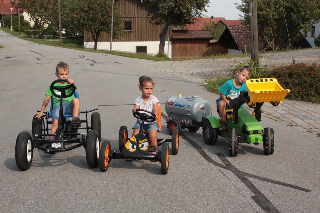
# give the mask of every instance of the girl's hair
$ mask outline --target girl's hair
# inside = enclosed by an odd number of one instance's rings
[[[242,72],[243,70],[247,70],[251,75],[252,73],[252,71],[250,67],[248,66],[244,66],[240,68],[239,71]]]
[[[69,71],[69,66],[64,62],[62,61],[58,63],[56,67],[56,72],[57,74],[60,69],[64,70]]]
[[[154,82],[152,78],[150,77],[145,76],[141,76],[139,79],[139,87],[143,87],[145,82],[149,82],[154,85]]]

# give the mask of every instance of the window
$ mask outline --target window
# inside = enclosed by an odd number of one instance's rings
[[[139,54],[143,53],[141,54],[147,54],[147,46],[136,46],[136,53],[141,53]]]
[[[311,26],[311,37],[315,37],[315,26]]]
[[[124,24],[124,30],[127,31],[132,31],[132,26],[131,21],[125,21]]]

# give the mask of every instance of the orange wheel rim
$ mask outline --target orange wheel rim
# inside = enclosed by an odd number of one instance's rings
[[[169,148],[167,148],[167,152],[166,165],[166,169],[168,169],[169,165]]]
[[[108,144],[105,151],[105,168],[108,167],[109,161],[110,146]]]
[[[179,147],[179,133],[177,131],[176,138],[176,146],[178,150]]]
[[[128,133],[125,129],[123,137],[123,144],[125,145],[128,135]]]

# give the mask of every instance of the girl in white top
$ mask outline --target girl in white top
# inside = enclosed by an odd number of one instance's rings
[[[152,78],[145,76],[141,76],[139,79],[139,88],[142,93],[142,95],[136,98],[135,102],[134,103],[134,107],[132,110],[133,114],[137,109],[143,109],[152,112],[156,115],[158,115],[158,107],[159,101],[156,97],[152,95],[154,86],[154,83]],[[148,132],[149,136],[150,144],[152,146],[157,147],[157,132],[159,128],[158,129],[157,118],[158,120],[157,116],[155,122],[145,122],[144,127],[144,129]],[[141,122],[141,120],[137,120],[137,121],[133,128],[134,128],[133,135],[135,135],[139,133]],[[151,153],[156,155],[156,152]]]

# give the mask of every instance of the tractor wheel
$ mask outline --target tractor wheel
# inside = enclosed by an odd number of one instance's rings
[[[128,138],[128,131],[126,126],[121,126],[119,132],[119,149],[121,153],[123,149]]]
[[[87,163],[91,168],[95,168],[98,166],[99,152],[100,146],[100,142],[99,137],[97,131],[93,130],[89,130],[86,139],[86,157]]]
[[[34,116],[32,122],[32,135],[33,139],[35,136],[35,134],[42,134],[42,130],[43,118],[39,119]],[[43,137],[37,137],[40,139]]]
[[[100,142],[101,140],[101,123],[100,114],[97,112],[95,112],[91,114],[91,129],[97,131],[99,139]]]
[[[111,160],[110,155],[111,149],[110,142],[106,141],[103,141],[101,145],[99,157],[99,167],[102,172],[106,172],[108,167]]]
[[[33,157],[33,150],[32,139],[31,135],[27,132],[21,132],[18,136],[16,140],[15,151],[15,157],[16,163],[19,169],[23,171],[24,171],[29,169],[31,165]]]
[[[210,145],[214,145],[217,141],[218,136],[218,132],[217,128],[212,128],[212,126],[209,120],[205,120],[203,126],[203,137],[206,144]]]
[[[161,173],[163,174],[167,174],[169,166],[169,145],[168,143],[164,143],[162,146],[161,157]]]
[[[172,120],[168,120],[167,123],[167,129],[170,135],[171,133],[172,135],[172,129],[175,127],[177,127],[179,132],[180,133],[182,129],[181,124],[181,122],[177,119],[173,118]]]
[[[237,130],[234,128],[233,128],[229,130],[229,155],[232,157],[236,157],[238,153],[238,139]]]
[[[270,155],[274,153],[274,132],[273,128],[267,127],[269,128],[264,128],[263,141],[264,154],[266,155]]]
[[[178,153],[179,145],[179,132],[177,128],[178,127],[174,127],[172,131],[172,154],[175,155]]]

